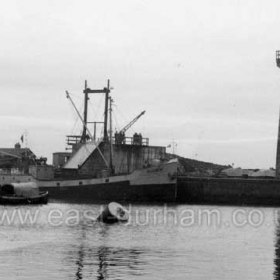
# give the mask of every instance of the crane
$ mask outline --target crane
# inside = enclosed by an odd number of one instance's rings
[[[143,111],[138,115],[130,122],[125,126],[118,132],[115,133],[115,140],[116,144],[123,144],[125,140],[125,132],[138,120],[141,116],[145,114],[146,111]]]
[[[119,133],[124,133],[138,120],[141,116],[145,114],[146,111],[143,111],[137,116],[129,123],[124,127],[121,129]]]

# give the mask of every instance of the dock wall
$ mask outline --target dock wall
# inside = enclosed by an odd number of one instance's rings
[[[182,177],[178,179],[178,192],[177,201],[187,203],[200,203],[204,204],[208,203],[213,204],[246,205],[280,205],[280,180],[272,179],[264,179],[222,178],[194,178]]]

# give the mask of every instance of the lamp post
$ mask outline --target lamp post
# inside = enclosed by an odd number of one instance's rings
[[[279,117],[278,132],[277,144],[276,161],[276,178],[280,179],[280,119]],[[278,68],[280,68],[280,50],[277,50],[276,53],[276,63]]]

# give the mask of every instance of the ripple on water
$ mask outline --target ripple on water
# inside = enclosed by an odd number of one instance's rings
[[[74,209],[81,211],[98,209],[100,205],[53,204],[51,203],[40,208],[40,214],[35,224],[21,226],[17,223],[10,225],[1,225],[0,252],[0,270],[5,279],[57,279],[187,279],[241,279],[279,279],[280,255],[279,226],[275,224],[269,227],[263,225],[259,227],[211,226],[194,224],[188,227],[163,223],[161,218],[159,223],[150,223],[143,225],[124,225],[85,224],[81,223],[69,226],[64,223],[56,226],[48,224],[47,217],[50,210],[58,209],[64,213]],[[161,209],[161,206],[133,206],[131,219],[135,219],[136,210],[144,212],[146,210]],[[201,207],[187,205],[173,206],[169,208],[176,211],[187,209],[195,211]],[[224,218],[229,218],[234,208],[230,207],[217,207]],[[272,208],[261,208],[267,219],[272,219],[274,211]],[[11,211],[15,208],[7,208]],[[37,208],[32,208],[34,212]]]

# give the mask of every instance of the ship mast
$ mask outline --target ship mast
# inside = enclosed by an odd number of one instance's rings
[[[87,136],[87,119],[88,103],[88,99],[89,101],[88,95],[88,91],[86,91],[87,87],[87,81],[85,81],[84,98],[84,111],[83,126],[83,130],[81,138],[81,142],[84,143],[86,142]]]
[[[110,86],[110,81],[108,78],[107,84],[107,88],[104,88],[105,94],[105,104],[104,121],[104,140],[105,142],[108,141],[108,134],[107,130],[108,118],[108,104],[109,100]]]
[[[95,143],[96,143],[96,145],[96,147],[105,163],[108,168],[109,166],[106,159],[105,158],[98,145],[99,144],[95,142],[95,141],[92,136],[90,131],[84,122],[82,117],[74,103],[68,91],[66,91],[66,95],[67,99],[69,99],[78,115],[80,119],[83,123],[83,124],[86,128],[86,132],[87,131],[90,138]]]
[[[104,119],[104,125],[103,140],[105,143],[109,143],[109,165],[110,173],[113,173],[113,169],[112,150],[113,150],[112,145],[112,103],[113,101],[109,94],[110,94],[110,81],[108,78],[107,82],[107,86],[102,89],[92,89],[88,88],[87,81],[85,81],[84,98],[84,105],[83,132],[81,138],[81,143],[85,143],[87,139],[87,130],[88,132],[87,124],[89,123],[87,119],[89,94],[105,93],[105,98]],[[109,138],[108,136],[108,110],[110,113],[110,125]],[[99,123],[97,122],[93,122],[94,124],[94,138],[95,140],[96,132],[96,123]],[[91,138],[93,138],[90,133]]]
[[[113,101],[112,97],[109,97],[110,105],[109,109],[110,115],[110,122],[109,139],[109,146],[110,144],[109,153],[109,162],[110,172],[113,173],[114,173],[113,161],[113,157],[112,153],[113,151],[112,134],[112,105]]]
[[[107,83],[107,87],[105,87],[102,89],[92,89],[88,88],[87,83],[87,81],[85,81],[85,87],[84,91],[83,91],[85,95],[84,100],[84,119],[83,117],[84,122],[83,133],[82,132],[81,142],[86,142],[86,138],[87,138],[86,134],[88,121],[87,122],[88,106],[89,94],[92,94],[105,93],[105,102],[104,121],[104,126],[103,141],[106,142],[108,141],[108,134],[107,130],[108,120],[108,107],[110,88],[110,80],[108,80]]]
[[[66,98],[69,99],[75,110],[78,116],[79,117],[83,124],[83,127],[87,130],[85,131],[89,133],[88,134],[91,140],[94,140],[92,135],[91,134],[90,130],[88,129],[87,124],[82,117],[75,104],[70,96],[70,94],[67,90],[66,92]],[[82,140],[81,141],[82,143]]]

